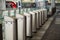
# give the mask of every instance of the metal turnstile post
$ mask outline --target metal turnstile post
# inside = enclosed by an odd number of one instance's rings
[[[26,17],[24,15],[16,14],[17,22],[17,34],[18,40],[26,40]]]
[[[39,15],[38,19],[39,17],[39,26],[42,26],[42,20],[43,22],[42,17],[42,11],[40,9],[38,17]]]
[[[36,30],[35,21],[35,17],[36,13],[32,12],[28,12],[31,14],[32,14],[32,31],[33,33],[38,32]]]
[[[45,22],[47,19],[47,9],[44,9],[45,17]]]
[[[36,17],[35,15],[36,21],[35,20],[36,24],[35,22],[36,29],[37,29],[41,28],[39,27],[39,23],[38,16],[39,14],[37,9],[36,11],[33,12],[36,13]]]
[[[44,14],[42,9],[42,24],[44,24]]]
[[[15,19],[12,18],[7,16],[4,16],[3,27],[3,32],[4,30],[3,35],[3,40],[16,40],[16,28]]]
[[[42,13],[43,11],[43,25],[45,22],[45,14],[43,9]]]
[[[28,37],[32,37],[32,15],[28,13],[24,13],[24,14],[26,17],[26,36]]]

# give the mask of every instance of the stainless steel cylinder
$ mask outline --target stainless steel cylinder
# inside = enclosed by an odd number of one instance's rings
[[[44,23],[47,19],[47,10],[45,9],[43,9],[43,14],[44,18],[43,16]]]
[[[42,17],[41,15],[42,19],[42,24],[44,24],[44,16],[43,9],[41,13],[42,13]]]
[[[45,21],[45,11],[43,9],[43,24]]]
[[[32,37],[32,20],[31,16],[32,18],[31,14],[27,13],[24,13],[24,14],[26,17],[26,36],[28,37]]]
[[[47,19],[47,10],[46,9],[42,9],[42,21],[43,19],[42,24],[44,24],[44,23]]]
[[[30,12],[28,13],[32,14],[32,32],[36,32],[35,20],[36,19],[35,16],[36,14],[34,12]]]
[[[40,9],[38,17],[39,15],[38,19],[39,17],[39,26],[42,26],[42,11]]]
[[[37,14],[36,15],[35,17],[36,19],[35,23],[36,21],[35,26],[36,24],[36,29],[37,29],[41,28],[39,26],[39,22],[38,17],[39,13],[37,9],[36,11],[33,12]]]
[[[47,9],[44,9],[45,18],[45,22],[47,19]]]
[[[3,35],[3,40],[16,40],[16,28],[15,19],[12,18],[7,16],[4,16],[3,27],[3,32],[4,30]]]
[[[17,36],[18,38],[16,39],[21,40],[26,40],[26,17],[24,15],[16,14],[17,22]]]

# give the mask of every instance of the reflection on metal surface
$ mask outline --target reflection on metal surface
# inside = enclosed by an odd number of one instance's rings
[[[17,22],[17,32],[18,40],[26,40],[26,19],[24,15],[16,14]]]
[[[24,14],[26,17],[26,36],[31,37],[32,35],[32,26],[31,23],[32,25],[31,19],[32,21],[31,16],[32,15],[28,13],[24,13]]]
[[[10,17],[4,16],[4,22],[3,20],[4,24],[3,22],[4,26],[2,27],[4,27],[3,32],[4,30],[3,34],[4,32],[3,37],[4,35],[3,39],[6,40],[16,40],[16,29],[15,20],[14,19]]]
[[[31,12],[28,13],[32,14],[32,32],[36,32],[35,20],[35,13]]]

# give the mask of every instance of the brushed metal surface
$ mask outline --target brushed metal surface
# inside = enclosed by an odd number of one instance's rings
[[[47,19],[47,9],[43,9],[45,17],[45,22]]]
[[[4,35],[3,33],[4,37],[3,39],[6,40],[16,40],[16,29],[15,20],[14,19],[10,17],[4,16],[4,33],[3,31]]]
[[[42,26],[42,12],[40,10],[39,15],[39,25]]]
[[[26,19],[24,15],[16,14],[17,22],[17,30],[18,34],[17,32],[18,38],[18,40],[26,40]]]
[[[42,9],[42,25],[44,22],[44,14]]]
[[[37,9],[36,11],[33,12],[36,13],[36,18],[35,16],[36,20],[36,24],[35,24],[37,29],[41,28],[39,26],[39,20],[38,19],[39,15],[38,17],[39,14]]]
[[[32,14],[32,32],[36,32],[35,20],[35,13],[34,12],[30,12],[28,13]]]
[[[26,17],[26,36],[32,36],[32,24],[31,19],[32,21],[31,16],[32,18],[31,14],[27,13],[24,13],[24,14]]]

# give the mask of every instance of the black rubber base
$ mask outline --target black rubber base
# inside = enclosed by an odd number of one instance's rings
[[[27,36],[27,38],[32,38],[34,36]]]
[[[41,28],[43,25],[38,26]]]
[[[32,33],[38,33],[36,32],[38,31],[34,32]]]
[[[38,31],[40,28],[37,28]]]

